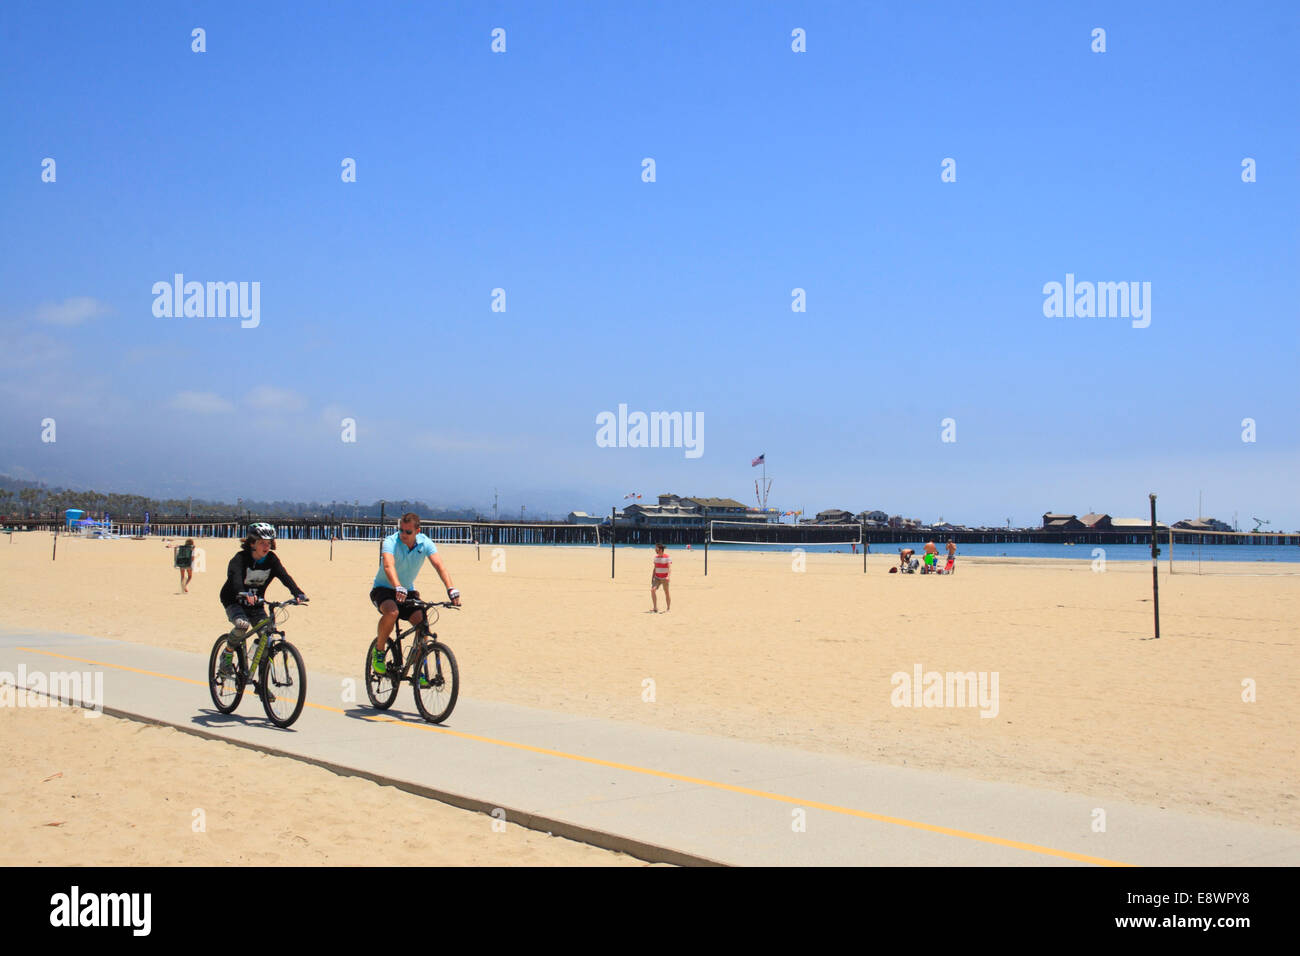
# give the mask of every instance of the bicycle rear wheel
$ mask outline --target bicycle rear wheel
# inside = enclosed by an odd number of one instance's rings
[[[268,719],[277,726],[288,727],[298,719],[305,704],[306,692],[306,679],[304,661],[295,646],[286,641],[281,641],[272,647],[260,670],[259,689]]]
[[[211,653],[209,667],[209,686],[211,697],[218,711],[224,714],[232,713],[239,706],[246,682],[245,677],[246,660],[243,642],[232,640],[228,634],[223,634],[216,640]],[[221,657],[227,648],[233,652],[232,662],[226,667],[226,673],[222,673]]]
[[[431,641],[425,644],[415,668],[413,684],[417,708],[425,720],[436,724],[445,721],[454,709],[458,695],[458,670],[455,658],[450,648],[443,644]]]
[[[387,674],[381,675],[374,673],[372,666],[372,658],[378,639],[373,639],[367,651],[364,671],[367,693],[373,707],[380,710],[385,710],[391,707],[398,693],[400,680],[400,661],[397,655],[397,642],[391,638],[386,643],[384,658]]]

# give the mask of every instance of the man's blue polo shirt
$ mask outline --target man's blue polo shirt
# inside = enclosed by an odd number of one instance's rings
[[[383,569],[382,554],[390,554],[394,556],[396,574],[401,585],[409,590],[413,588],[415,579],[426,557],[436,553],[436,545],[424,534],[417,534],[414,546],[409,548],[399,540],[399,533],[393,533],[382,541],[380,566],[374,581],[374,587],[392,587]]]

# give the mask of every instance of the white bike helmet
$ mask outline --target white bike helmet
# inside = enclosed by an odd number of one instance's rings
[[[274,527],[269,524],[260,522],[249,525],[247,536],[252,539],[262,539],[274,541],[276,538],[276,533]]]

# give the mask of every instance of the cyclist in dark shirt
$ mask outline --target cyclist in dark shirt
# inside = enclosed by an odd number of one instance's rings
[[[229,620],[234,626],[234,634],[238,638],[251,627],[251,623],[265,616],[265,608],[261,605],[267,589],[273,579],[278,579],[297,599],[306,601],[307,597],[292,579],[274,551],[275,531],[269,524],[257,523],[251,525],[240,549],[229,562],[227,578],[220,592],[220,600]],[[251,592],[257,596],[240,596],[244,592]]]

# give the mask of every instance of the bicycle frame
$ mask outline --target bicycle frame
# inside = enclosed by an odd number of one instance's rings
[[[401,658],[403,662],[399,676],[394,679],[398,681],[409,681],[415,678],[413,670],[416,659],[420,655],[416,652],[422,646],[425,638],[436,640],[436,635],[431,633],[428,629],[428,621],[424,620],[420,624],[412,625],[405,631],[401,630],[399,621],[390,640],[394,643],[395,651]],[[403,652],[402,639],[413,634],[416,636],[413,642],[412,653],[408,656]]]
[[[417,675],[413,673],[414,663],[420,655],[416,652],[422,647],[425,640],[437,641],[437,634],[429,630],[430,625],[436,623],[439,617],[438,610],[439,604],[419,601],[419,609],[425,613],[419,624],[411,624],[404,632],[401,627],[403,622],[399,619],[387,643],[393,643],[396,653],[402,658],[402,665],[398,676],[392,678],[395,682],[414,681]],[[412,653],[408,656],[403,653],[402,639],[416,634]],[[434,654],[435,674],[428,676],[442,678],[441,660]],[[431,609],[435,614],[431,622],[428,615]]]
[[[286,638],[285,632],[275,626],[282,620],[277,615],[284,606],[294,602],[264,602],[269,610],[268,615],[251,627],[243,638],[246,650],[245,657],[247,667],[243,678],[248,681],[254,681],[263,662],[269,658],[270,653],[278,643]],[[251,647],[250,642],[258,645],[256,665],[251,654],[246,651]]]

